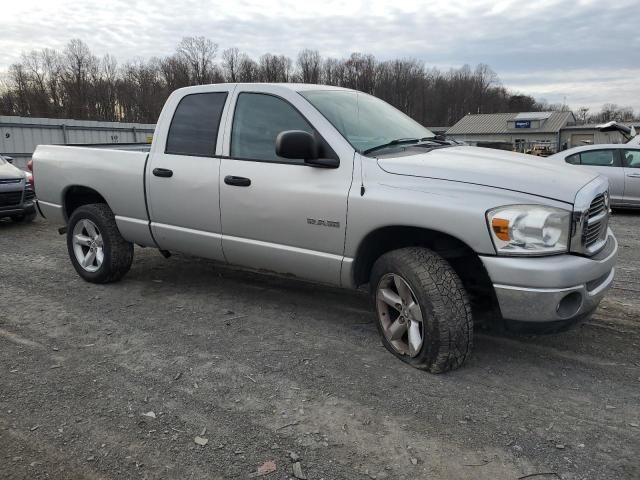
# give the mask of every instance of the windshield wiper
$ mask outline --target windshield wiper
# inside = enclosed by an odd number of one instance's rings
[[[392,146],[407,144],[424,146],[426,142],[437,145],[449,145],[449,142],[441,140],[438,140],[434,137],[423,137],[421,138],[408,138],[394,139],[387,143],[372,147],[362,152],[365,155],[374,151]]]
[[[424,139],[412,138],[402,138],[400,139],[395,139],[383,144],[366,149],[362,153],[365,155],[377,150],[385,148],[392,146],[406,144],[414,144],[419,142]]]

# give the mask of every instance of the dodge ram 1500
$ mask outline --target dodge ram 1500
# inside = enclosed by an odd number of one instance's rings
[[[33,169],[39,206],[45,216],[66,228],[69,258],[81,277],[96,284],[119,280],[131,266],[135,244],[210,258],[214,260],[348,288],[369,287],[383,344],[397,357],[415,367],[442,373],[461,366],[471,353],[474,318],[490,313],[508,325],[538,325],[555,329],[585,318],[594,310],[613,281],[618,243],[608,227],[609,197],[607,180],[596,173],[536,160],[515,153],[447,144],[398,110],[373,96],[347,89],[315,85],[277,84],[222,84],[180,88],[169,97],[160,116],[149,152],[39,145],[34,155]]]

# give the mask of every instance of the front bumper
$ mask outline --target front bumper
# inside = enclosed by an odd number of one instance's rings
[[[8,207],[0,208],[0,218],[31,214],[36,212],[35,201],[29,200],[20,205],[13,207]]]
[[[592,257],[586,257],[568,254],[555,256],[530,258],[516,257],[480,257],[492,281],[502,316],[506,319],[527,322],[543,322],[570,321],[587,315],[595,309],[613,283],[618,244],[612,233],[609,229],[605,246],[602,251]]]

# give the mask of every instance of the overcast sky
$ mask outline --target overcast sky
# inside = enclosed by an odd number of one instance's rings
[[[140,57],[169,55],[183,36],[205,35],[218,43],[221,50],[235,45],[255,58],[265,52],[280,53],[294,57],[301,48],[317,49],[325,56],[346,56],[354,51],[374,54],[377,58],[414,57],[439,68],[458,67],[464,64],[487,63],[496,71],[506,87],[555,103],[565,101],[573,107],[585,105],[595,110],[608,101],[640,111],[640,3],[636,0],[592,1],[536,0],[522,1],[500,0],[363,1],[249,0],[208,1],[204,0],[155,0],[147,2],[131,0],[4,0],[2,4],[2,21],[0,25],[0,69],[5,70],[22,52],[46,47],[60,49],[72,38],[81,38],[97,56],[112,53],[121,62]]]

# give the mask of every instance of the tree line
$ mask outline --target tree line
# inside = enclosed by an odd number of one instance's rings
[[[235,47],[220,51],[217,44],[205,37],[184,37],[172,55],[128,62],[120,66],[111,54],[98,59],[85,43],[77,39],[71,40],[62,51],[47,49],[22,54],[20,61],[10,66],[0,91],[0,115],[18,115],[22,116],[150,123],[155,123],[167,97],[175,89],[191,85],[225,82],[296,82],[325,84],[357,89],[381,98],[400,109],[424,125],[431,126],[451,126],[468,113],[482,113],[536,111],[563,108],[537,101],[531,96],[511,92],[502,85],[497,75],[488,65],[480,64],[473,69],[468,65],[446,71],[427,67],[423,62],[413,59],[378,60],[371,54],[353,53],[345,58],[323,58],[317,50],[302,49],[294,60],[287,56],[266,53],[255,60]]]

